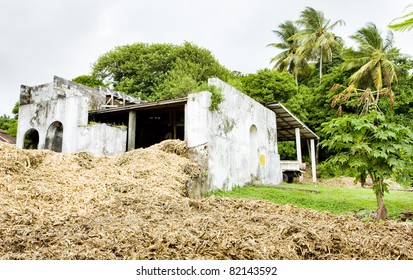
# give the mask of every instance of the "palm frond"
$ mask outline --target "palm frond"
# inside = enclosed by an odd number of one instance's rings
[[[397,31],[409,31],[413,29],[413,12],[411,12],[404,15],[393,20],[388,26],[390,28]],[[412,4],[406,7],[405,10],[413,6]],[[403,21],[399,22],[397,22],[401,20]]]
[[[397,81],[397,67],[395,61],[400,55],[398,49],[393,48],[393,36],[390,32],[384,40],[380,32],[373,23],[368,23],[367,25],[356,32],[351,38],[358,43],[358,49],[348,48],[342,51],[343,64],[342,69],[347,70],[356,69],[349,79],[349,83],[362,88],[367,89],[374,86],[377,96],[375,105],[377,105],[378,100],[383,88],[386,87],[391,88],[392,83]]]

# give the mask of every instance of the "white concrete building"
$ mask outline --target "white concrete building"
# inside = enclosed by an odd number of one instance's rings
[[[89,123],[88,118],[88,114],[89,110],[99,109],[106,105],[106,96],[107,90],[103,91],[92,89],[55,76],[53,82],[33,87],[21,86],[18,129],[17,135],[16,146],[23,148],[27,148],[34,147],[40,149],[49,149],[58,152],[70,152],[87,151],[95,155],[119,153],[125,151],[126,147],[125,141],[127,133],[126,127],[112,127],[105,124],[97,124]]]
[[[142,102],[123,94],[105,89],[92,89],[55,76],[52,83],[31,87],[21,86],[17,147],[28,148],[49,149],[59,152],[76,152],[85,151],[97,155],[109,155],[123,152],[137,148],[146,147],[166,139],[177,139],[186,140],[189,148],[194,151],[193,157],[206,171],[203,186],[193,191],[194,195],[213,189],[228,189],[251,182],[265,184],[279,184],[283,179],[282,163],[278,153],[277,140],[297,140],[297,163],[301,164],[301,146],[302,138],[311,141],[312,155],[315,155],[313,142],[319,138],[283,106],[278,103],[263,105],[218,79],[210,79],[208,83],[220,89],[223,99],[216,110],[209,110],[212,93],[208,91],[191,94],[186,98],[150,103]],[[315,164],[313,176],[315,181]],[[311,156],[313,163],[316,157]]]
[[[219,110],[215,111],[209,110],[211,92],[203,92],[189,95],[185,108],[185,138],[189,147],[193,147],[207,154],[208,183],[211,188],[220,188],[229,189],[234,186],[241,185],[251,181],[266,184],[279,184],[282,180],[282,174],[279,156],[277,152],[277,130],[275,113],[254,100],[218,79],[210,79],[209,84],[221,89],[223,101],[219,106]]]

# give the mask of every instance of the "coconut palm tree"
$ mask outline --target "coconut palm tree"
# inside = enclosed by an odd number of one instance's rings
[[[337,25],[343,25],[345,21],[339,20],[331,23],[331,20],[327,20],[322,12],[310,7],[306,7],[306,9],[302,12],[298,21],[297,22],[303,29],[293,37],[301,43],[301,44],[296,53],[302,58],[315,59],[319,61],[320,81],[321,84],[323,62],[326,61],[331,62],[335,50],[340,50],[343,44],[341,39],[331,32]]]
[[[298,32],[298,28],[293,21],[286,21],[278,26],[279,30],[272,30],[282,42],[274,43],[267,45],[282,50],[278,55],[271,59],[271,63],[275,62],[273,69],[280,71],[287,71],[293,74],[295,78],[296,83],[298,86],[298,76],[299,72],[304,73],[310,68],[305,58],[301,59],[300,60],[296,53],[298,48],[298,43],[294,36]]]
[[[393,82],[397,81],[396,66],[395,60],[400,56],[399,50],[393,47],[393,36],[390,31],[384,40],[374,23],[368,23],[367,26],[360,29],[353,35],[349,37],[354,40],[359,45],[357,50],[350,48],[343,50],[342,55],[343,61],[343,70],[358,69],[351,76],[349,82],[349,87],[356,89],[367,89],[373,87],[376,94],[375,101],[375,105],[378,106],[379,97],[382,92],[392,96],[391,86]]]
[[[390,24],[389,27],[394,30],[397,31],[409,31],[413,29],[413,12],[410,12],[406,14],[393,20]],[[413,5],[410,5],[406,7],[406,9],[410,7],[410,8],[413,7]],[[397,22],[400,21],[401,19],[401,22]]]

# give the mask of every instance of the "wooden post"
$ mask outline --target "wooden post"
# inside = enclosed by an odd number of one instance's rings
[[[312,176],[312,181],[315,182],[316,182],[316,163],[315,148],[315,144],[314,139],[312,139],[310,140],[311,150],[311,158]]]
[[[172,117],[173,133],[173,138],[171,139],[177,139],[177,132],[176,117],[176,110],[173,110],[172,113]]]
[[[134,111],[129,111],[128,130],[128,145],[127,150],[130,151],[134,149],[135,149],[136,128],[136,112]]]

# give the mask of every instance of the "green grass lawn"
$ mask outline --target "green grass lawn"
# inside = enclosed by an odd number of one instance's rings
[[[231,191],[219,191],[208,194],[223,197],[233,197],[255,199],[266,200],[278,204],[291,204],[301,208],[309,208],[320,211],[326,211],[337,214],[345,214],[352,215],[356,213],[361,214],[366,214],[366,218],[369,213],[377,209],[377,205],[374,193],[372,189],[352,188],[344,188],[312,185],[294,184],[282,184],[275,187],[247,185],[241,188],[235,188]],[[401,191],[393,190],[385,194],[384,199],[388,212],[388,219],[399,219],[401,212],[409,211],[413,211],[413,192]]]

